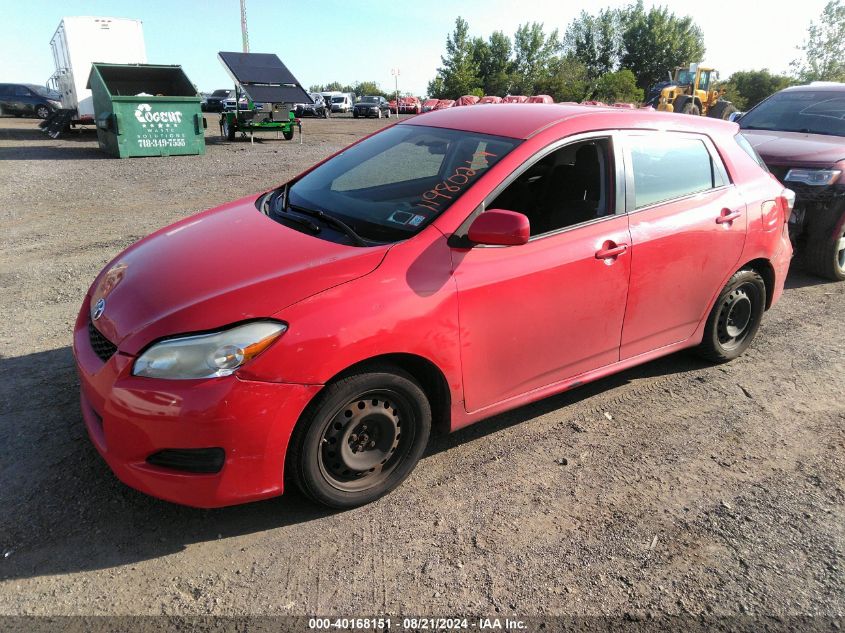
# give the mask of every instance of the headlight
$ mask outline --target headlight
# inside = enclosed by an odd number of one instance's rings
[[[839,170],[821,170],[799,169],[790,169],[786,175],[784,180],[788,182],[797,182],[813,186],[826,186],[832,184],[843,173]]]
[[[53,106],[57,108],[61,108],[61,102],[56,100],[48,100],[49,103]]]
[[[184,336],[164,340],[151,346],[134,362],[133,375],[166,379],[197,379],[227,376],[269,347],[279,337],[287,330],[287,325],[273,321],[256,321],[211,334]]]

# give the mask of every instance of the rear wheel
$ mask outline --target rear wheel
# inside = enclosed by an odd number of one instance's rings
[[[710,118],[715,118],[724,120],[728,120],[731,114],[737,112],[737,108],[731,103],[727,101],[717,101],[708,111],[707,116]]]
[[[689,115],[698,116],[700,115],[700,111],[697,105],[696,106],[694,102],[690,101],[683,106],[681,113]]]
[[[803,256],[805,268],[810,272],[824,278],[840,281],[845,280],[845,203],[837,205],[833,205],[826,209],[818,209],[815,214],[813,225],[810,227]]]
[[[284,139],[287,140],[291,140],[293,137],[294,133],[292,129],[290,130],[283,130],[282,133]]]
[[[315,501],[336,508],[349,508],[369,503],[395,489],[413,470],[427,443],[431,425],[431,409],[424,392],[412,377],[398,368],[386,367],[373,368],[350,375],[327,386],[314,405],[309,407],[294,432],[288,462],[290,471],[299,488]]]
[[[766,294],[765,283],[760,275],[752,270],[740,270],[731,277],[714,304],[706,324],[703,339],[697,350],[700,355],[713,362],[726,362],[739,357],[751,343],[759,328],[765,308]]]

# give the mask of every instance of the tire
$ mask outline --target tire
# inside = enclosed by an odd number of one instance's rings
[[[684,114],[696,116],[700,116],[700,111],[697,105],[693,102],[689,100],[684,106],[682,110],[682,114]]]
[[[415,467],[427,444],[431,426],[431,409],[427,397],[417,382],[406,372],[391,366],[378,366],[350,374],[328,385],[303,415],[294,431],[287,460],[288,471],[302,492],[316,502],[335,508],[346,509],[370,503],[398,487]]]
[[[356,119],[360,116],[359,115],[357,111],[353,111],[353,118],[357,118]]]
[[[738,111],[736,107],[731,102],[725,101],[717,101],[708,111],[707,116],[710,118],[714,118],[724,120],[729,120],[730,115]]]
[[[766,296],[766,286],[761,276],[753,270],[743,269],[733,275],[718,297],[708,317],[704,332],[703,340],[696,350],[701,357],[716,363],[727,362],[740,356],[752,342],[759,328],[765,308]]]
[[[381,119],[383,115],[381,110],[380,107],[377,111],[377,118]]]
[[[294,134],[293,130],[284,131],[283,129],[282,134],[284,139],[286,140],[290,140],[293,138]]]
[[[823,278],[839,281],[845,280],[845,203],[840,203],[824,209],[818,209],[812,224],[809,229],[803,256],[805,270]]]
[[[36,116],[41,119],[46,119],[50,115],[51,111],[47,106],[42,104],[36,107],[35,112]]]
[[[228,117],[223,117],[221,121],[221,131],[223,136],[229,141],[234,141],[236,134],[236,126],[230,124]]]
[[[391,118],[392,114],[390,110],[388,108],[388,111],[386,113],[386,118]],[[398,117],[398,114],[397,115]]]

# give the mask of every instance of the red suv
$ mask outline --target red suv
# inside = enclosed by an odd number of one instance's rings
[[[845,280],[845,83],[815,83],[785,89],[769,97],[740,118],[742,133],[757,151],[773,174],[797,194],[795,208],[790,218],[790,235],[807,268],[818,275],[835,280]]]
[[[780,297],[792,253],[785,225],[789,212],[788,192],[761,166],[733,123],[661,113],[593,107],[528,104],[500,108],[452,108],[407,119],[364,139],[273,190],[238,200],[178,222],[132,245],[104,268],[88,291],[75,326],[73,348],[81,380],[82,412],[93,443],[121,481],[152,495],[191,506],[223,506],[278,495],[290,479],[315,501],[341,508],[370,502],[398,486],[419,460],[433,426],[449,431],[687,347],[718,363],[738,357],[754,339],[764,312]]]

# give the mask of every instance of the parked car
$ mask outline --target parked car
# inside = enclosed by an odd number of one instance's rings
[[[345,94],[335,95],[331,97],[331,112],[343,113],[347,113],[353,109],[355,103],[353,94],[347,93]]]
[[[536,95],[528,97],[527,103],[539,103],[550,104],[555,102],[552,97],[548,95]]]
[[[323,97],[318,93],[308,93],[312,100],[312,103],[300,103],[295,105],[294,110],[294,114],[298,117],[311,116],[324,118],[328,118],[329,114],[329,108],[326,104]]]
[[[422,112],[427,112],[435,109],[438,104],[440,100],[438,99],[428,99],[423,102],[422,107]]]
[[[203,111],[212,112],[222,112],[225,106],[225,101],[232,96],[233,90],[229,89],[217,89],[207,96],[203,109]]]
[[[606,106],[607,104],[603,102],[595,100],[587,100],[581,102],[582,105],[599,106]]]
[[[788,88],[774,94],[754,107],[738,119],[742,132],[774,175],[797,194],[796,206],[790,217],[789,229],[791,238],[807,269],[819,276],[835,280],[845,280],[845,84],[813,84]]]
[[[417,464],[433,426],[449,431],[688,347],[716,363],[736,358],[753,342],[764,312],[780,298],[792,251],[784,225],[789,212],[789,192],[763,168],[734,123],[655,112],[528,104],[501,109],[454,108],[406,119],[362,140],[277,188],[188,217],[133,244],[104,267],[87,292],[74,327],[73,348],[81,384],[82,414],[94,445],[122,481],[146,493],[183,504],[211,508],[279,495],[290,480],[316,501],[341,509],[369,502],[396,488]]]
[[[393,99],[388,102],[388,104],[390,112],[394,114],[398,114],[398,107],[397,100]]]
[[[453,107],[455,106],[455,100],[447,99],[440,99],[434,109],[435,110],[440,110]]]
[[[45,120],[50,114],[61,107],[61,95],[44,86],[29,84],[1,83],[0,88],[0,115],[6,114],[18,117],[27,116],[34,116]]]
[[[464,95],[455,102],[455,106],[463,106],[474,105],[479,102],[480,98],[474,95]]]
[[[383,97],[379,96],[364,96],[354,105],[353,114],[353,118],[364,117],[390,117],[391,113],[389,107],[388,101]]]
[[[502,102],[502,98],[497,96],[488,95],[483,97],[479,100],[478,104],[496,104]]]
[[[528,96],[518,95],[508,95],[502,99],[501,103],[526,103],[528,100]]]
[[[411,96],[402,98],[399,101],[399,112],[405,114],[420,114],[422,111],[422,105],[419,98]]]

